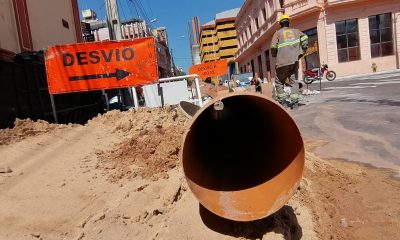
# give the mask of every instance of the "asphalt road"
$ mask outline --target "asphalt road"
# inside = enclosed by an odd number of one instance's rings
[[[381,73],[337,79],[332,82],[323,81],[321,85],[321,93],[314,95],[306,96],[303,100],[304,105],[295,110],[290,111],[300,128],[303,137],[321,140],[327,143],[316,150],[320,157],[332,159],[341,159],[366,163],[378,167],[395,169],[400,177],[400,70],[391,72]],[[320,90],[320,82],[314,82],[308,86],[310,90]]]

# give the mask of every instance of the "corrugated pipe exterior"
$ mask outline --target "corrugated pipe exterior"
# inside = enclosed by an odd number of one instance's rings
[[[213,213],[224,218],[237,221],[251,221],[267,217],[284,206],[298,188],[303,172],[305,152],[301,134],[295,122],[285,109],[273,100],[260,94],[248,93],[233,93],[212,101],[202,108],[193,116],[192,121],[184,136],[181,154],[184,173],[188,184],[192,192],[202,205]],[[223,109],[218,108],[220,100],[223,104]]]

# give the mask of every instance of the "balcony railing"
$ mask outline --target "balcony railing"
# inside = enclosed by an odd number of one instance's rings
[[[219,42],[219,44],[221,47],[236,46],[238,45],[238,43],[236,39],[231,39],[229,40],[224,40]]]
[[[341,4],[346,3],[357,2],[360,0],[328,0],[326,1],[328,5],[333,4]]]
[[[238,49],[236,48],[232,48],[230,49],[226,49],[220,50],[220,56],[226,56],[235,55]]]
[[[229,38],[232,37],[236,37],[236,32],[235,30],[231,30],[231,31],[218,32],[217,35],[219,39]]]
[[[324,2],[324,0],[286,0],[283,6],[288,14],[291,15],[295,15],[313,8],[321,6]]]
[[[215,37],[203,38],[201,42],[201,46],[206,45],[204,44],[214,43],[212,44],[217,44],[219,39],[218,38],[217,36],[213,36]]]
[[[236,27],[234,25],[234,23],[232,23],[230,24],[217,25],[216,29],[219,30],[227,29]]]

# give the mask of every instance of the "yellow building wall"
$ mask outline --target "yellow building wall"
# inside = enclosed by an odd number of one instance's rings
[[[237,36],[236,31],[234,28],[234,23],[231,19],[229,22],[219,22],[211,29],[206,29],[201,32],[201,43],[200,47],[201,55],[200,53],[202,63],[222,59],[227,59],[227,61],[233,60],[238,48]]]

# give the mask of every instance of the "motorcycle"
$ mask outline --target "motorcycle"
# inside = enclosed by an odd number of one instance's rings
[[[325,75],[327,80],[329,81],[333,81],[336,77],[336,73],[334,71],[328,70],[328,65],[326,64],[322,64],[320,68],[315,68],[311,70],[305,70],[304,73],[304,82],[308,84],[311,84],[312,82],[321,80],[324,76]]]

